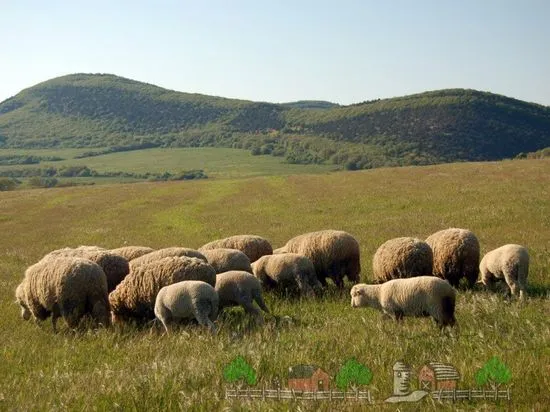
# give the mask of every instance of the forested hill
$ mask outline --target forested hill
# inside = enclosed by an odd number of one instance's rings
[[[15,96],[0,103],[0,148],[93,147],[112,147],[124,149],[155,147],[216,146],[250,149],[254,154],[268,154],[285,157],[287,161],[295,163],[328,162],[343,165],[349,169],[410,164],[421,164],[468,160],[492,160],[514,157],[520,153],[533,152],[550,146],[550,108],[494,94],[472,90],[454,89],[435,91],[395,98],[369,101],[347,106],[320,101],[303,101],[280,104],[247,101],[178,92],[108,74],[75,74],[50,80],[24,90]]]

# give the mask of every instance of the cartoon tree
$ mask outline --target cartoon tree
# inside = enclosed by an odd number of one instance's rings
[[[486,364],[475,373],[475,378],[476,382],[479,386],[488,385],[494,390],[498,388],[501,384],[505,384],[509,382],[511,378],[511,372],[507,366],[497,357],[493,356]]]
[[[239,356],[224,368],[223,374],[224,378],[227,382],[232,383],[239,382],[243,380],[250,385],[255,385],[257,381],[256,376],[254,369],[250,366],[242,356]]]
[[[336,377],[336,384],[339,389],[344,390],[350,385],[353,389],[360,385],[367,385],[371,382],[373,375],[370,369],[356,360],[355,358],[351,358],[341,367]]]

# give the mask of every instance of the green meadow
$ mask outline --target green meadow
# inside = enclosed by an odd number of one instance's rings
[[[217,158],[203,168],[209,176],[227,178],[174,182],[146,182],[0,192],[0,303],[4,314],[0,321],[0,410],[80,410],[85,411],[244,410],[275,411],[298,410],[547,410],[550,400],[550,160],[525,160],[379,169],[356,172],[319,173],[311,168],[298,175],[291,166],[262,164],[278,158],[249,156],[241,163]],[[507,243],[524,244],[530,251],[529,298],[524,304],[485,292],[459,292],[456,313],[459,328],[442,334],[430,319],[406,319],[402,325],[386,319],[370,308],[352,309],[348,290],[341,293],[331,288],[321,299],[290,301],[268,294],[264,297],[272,313],[265,316],[266,324],[260,328],[237,308],[226,312],[218,319],[219,333],[215,337],[197,326],[185,326],[169,336],[153,329],[122,326],[79,333],[63,328],[55,335],[49,322],[38,324],[21,320],[13,293],[26,268],[55,248],[92,244],[110,248],[126,245],[145,245],[157,248],[179,245],[196,248],[213,239],[244,233],[262,235],[278,247],[299,233],[329,228],[344,230],[356,236],[361,246],[362,282],[370,282],[372,257],[379,245],[390,238],[405,236],[423,237],[447,227],[468,227],[478,236],[483,253]],[[256,372],[259,388],[286,387],[288,368],[300,364],[317,364],[333,377],[331,388],[336,389],[334,378],[341,366],[352,357],[371,369],[374,379],[362,389],[369,389],[376,404],[369,405],[352,401],[322,401],[226,400],[223,368],[238,356],[243,356]],[[427,361],[452,363],[461,374],[459,389],[478,389],[474,374],[496,355],[511,371],[511,401],[437,401],[428,397],[416,404],[383,404],[393,392],[393,365],[398,359],[407,362],[416,373]],[[120,153],[82,160],[88,167],[141,170],[152,150],[146,150],[141,165],[135,157],[141,153]],[[193,149],[176,149],[185,161],[170,157],[174,150],[157,149],[154,167],[202,168],[193,162]],[[418,389],[418,378],[413,374],[411,390]]]

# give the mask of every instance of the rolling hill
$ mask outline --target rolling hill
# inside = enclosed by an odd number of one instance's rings
[[[75,74],[49,80],[24,90],[0,104],[0,148],[115,148],[115,151],[154,147],[222,147],[246,149],[257,155],[283,156],[288,163],[334,163],[352,169],[461,161],[497,160],[550,147],[550,108],[490,93],[463,89],[448,89],[395,98],[374,100],[347,106],[318,101],[305,101],[277,104],[239,100],[178,92],[108,74]]]

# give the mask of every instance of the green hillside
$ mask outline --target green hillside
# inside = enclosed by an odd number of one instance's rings
[[[462,89],[442,90],[395,98],[370,101],[348,106],[340,106],[320,101],[304,101],[280,104],[247,101],[178,92],[108,74],[75,74],[50,80],[27,89],[0,104],[0,148],[52,148],[115,147],[122,150],[155,147],[221,147],[246,149],[257,155],[281,156],[289,163],[325,163],[341,165],[349,169],[359,169],[384,166],[475,160],[494,160],[513,157],[520,153],[534,152],[550,145],[550,108],[489,93]]]

